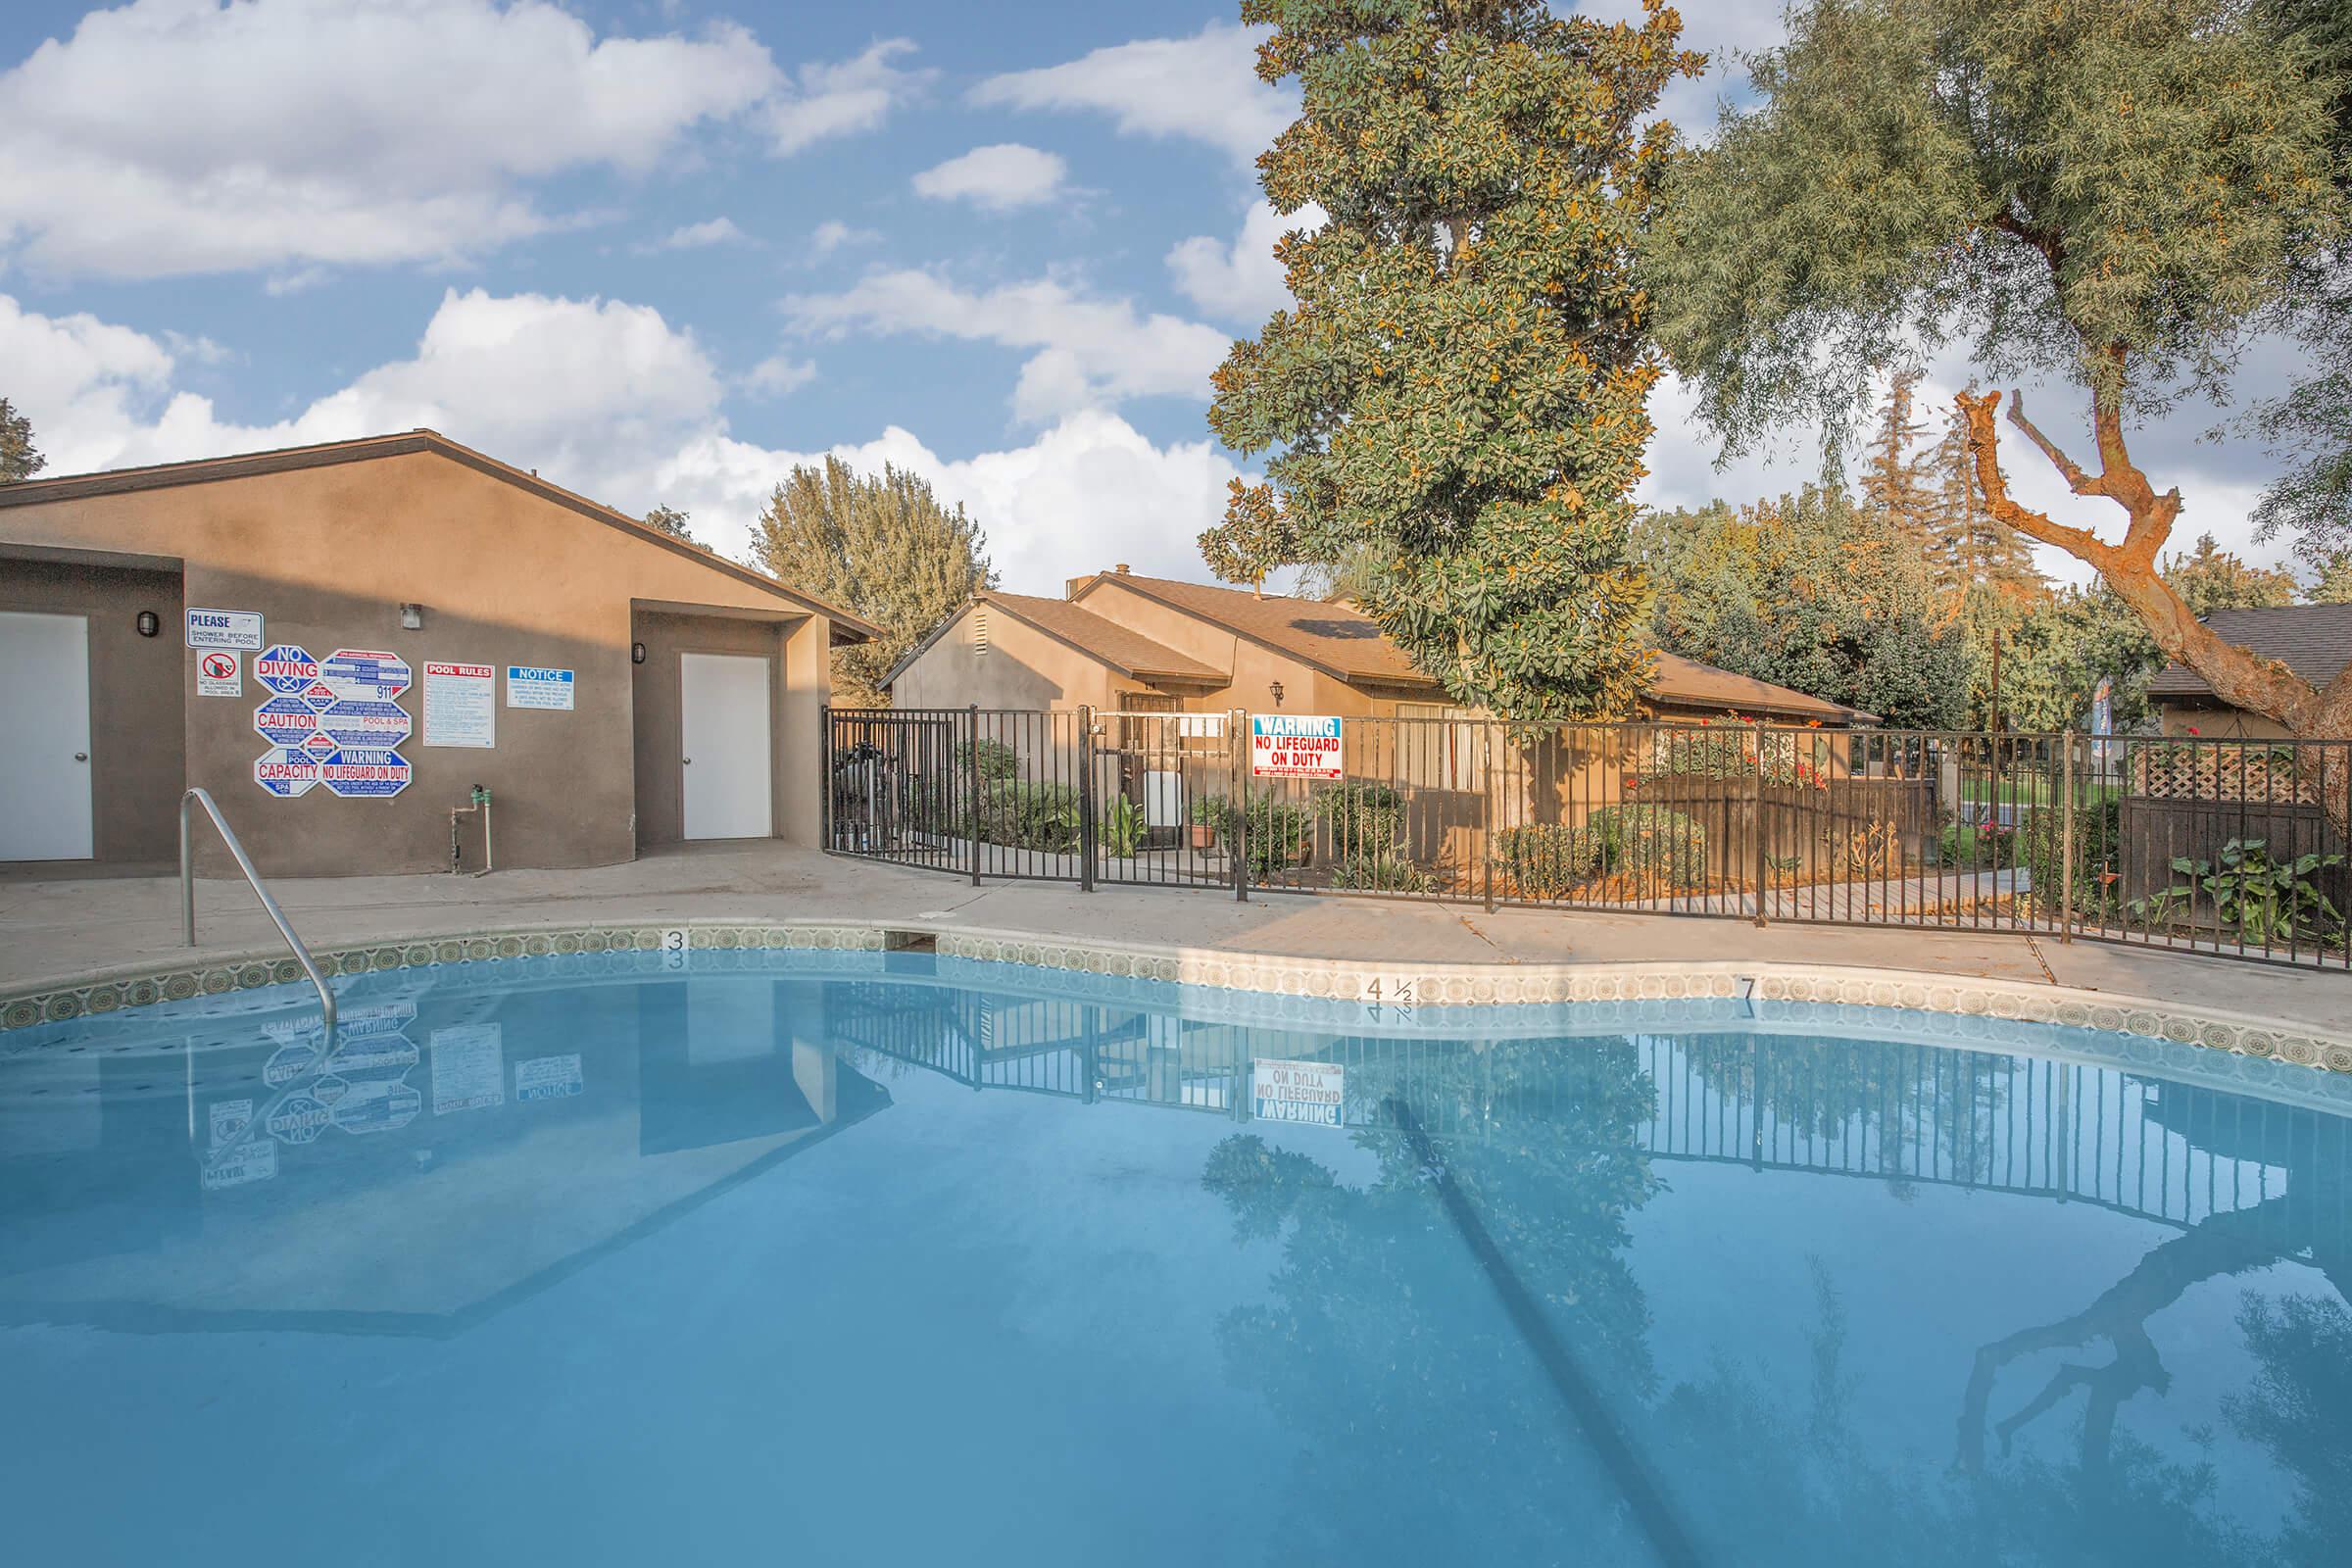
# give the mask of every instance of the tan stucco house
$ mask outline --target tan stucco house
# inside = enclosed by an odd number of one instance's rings
[[[176,807],[184,787],[209,789],[266,874],[355,874],[436,870],[452,864],[453,810],[490,791],[496,864],[507,868],[602,865],[679,839],[764,837],[816,842],[819,720],[829,690],[829,648],[872,634],[858,618],[428,429],[295,449],[0,486],[0,866],[38,861],[45,870],[164,864],[176,854]],[[455,824],[466,870],[482,863],[479,812]]]
[[[885,682],[899,708],[1063,709],[1083,706],[1128,711],[1248,711],[1439,718],[1455,715],[1439,684],[1415,668],[1370,618],[1348,605],[1135,575],[1123,566],[1071,581],[1062,600],[988,591],[978,596],[902,660]],[[1873,716],[1806,694],[1668,655],[1659,655],[1647,699],[1656,717],[1669,721],[1740,713],[1785,723],[1841,726],[1872,721]]]

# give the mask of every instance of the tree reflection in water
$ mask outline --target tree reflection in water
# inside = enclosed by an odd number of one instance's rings
[[[2165,1083],[2099,1100],[2135,1105],[2193,1151],[2284,1172],[2283,1194],[2196,1217],[2075,1315],[1995,1338],[1979,1352],[1963,1397],[1958,1461],[1947,1469],[1904,1461],[1861,1435],[1838,1289],[1817,1259],[1807,1397],[1792,1401],[1720,1346],[1700,1375],[1663,1382],[1651,1354],[1651,1312],[1630,1263],[1628,1217],[1659,1192],[1656,1057],[1633,1042],[1503,1042],[1442,1050],[1347,1041],[1351,1106],[1401,1097],[1428,1125],[1446,1167],[1598,1388],[1710,1562],[2337,1563],[2352,1533],[2352,1316],[2338,1298],[2246,1293],[2236,1319],[2259,1371],[2226,1405],[2229,1425],[2294,1481],[2294,1512],[2273,1533],[2243,1524],[2210,1452],[2160,1451],[2120,1419],[2130,1400],[2170,1387],[2147,1323],[2192,1286],[2293,1259],[2318,1265],[2341,1297],[2347,1284],[2344,1123],[2314,1112],[2263,1119],[2252,1149],[2230,1098]],[[1273,1523],[1277,1558],[1324,1561],[1348,1551],[1425,1549],[1433,1561],[1618,1561],[1642,1551],[1641,1534],[1478,1279],[1405,1135],[1378,1122],[1352,1129],[1375,1173],[1361,1182],[1249,1132],[1226,1137],[1209,1155],[1202,1182],[1229,1206],[1238,1240],[1281,1238],[1282,1259],[1264,1299],[1231,1309],[1220,1324],[1228,1374],[1261,1391],[1302,1442],[1295,1494],[1315,1500]],[[2008,1080],[1897,1047],[1721,1037],[1697,1043],[1678,1063],[1781,1131],[1895,1146],[1928,1126],[1950,1154],[1931,1178],[1965,1185],[1991,1172]],[[2025,1357],[2106,1342],[2110,1354],[2071,1357],[2006,1417],[1989,1416],[2000,1370]],[[2010,1451],[2015,1435],[2082,1396],[2079,1436],[2057,1454]],[[1838,1164],[1838,1174],[1906,1179],[1899,1159],[1875,1172]]]

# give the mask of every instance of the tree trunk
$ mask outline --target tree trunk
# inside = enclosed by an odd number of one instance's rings
[[[2225,640],[2201,622],[2160,572],[2159,556],[2182,508],[2177,488],[2159,494],[2131,458],[2123,433],[2119,393],[2094,390],[2093,422],[2102,470],[2088,474],[2026,418],[2020,394],[2011,391],[2008,419],[2046,457],[2076,495],[2105,497],[2123,510],[2129,522],[2123,543],[2110,545],[2088,529],[2062,524],[2011,499],[2000,469],[1994,416],[2001,394],[1958,394],[1976,479],[1991,516],[2027,537],[2061,549],[2094,567],[2146,627],[2163,652],[2197,673],[2225,703],[2273,719],[2298,739],[2352,742],[2352,662],[2322,690],[2281,663]],[[2317,785],[2324,812],[2340,834],[2352,829],[2352,746],[2317,748],[2297,762]],[[2122,385],[2122,356],[2112,355],[2116,386]]]

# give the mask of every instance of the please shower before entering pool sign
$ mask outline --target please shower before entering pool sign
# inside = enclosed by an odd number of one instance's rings
[[[1345,1065],[1323,1061],[1253,1058],[1251,1065],[1251,1113],[1256,1119],[1339,1128],[1344,1125]]]

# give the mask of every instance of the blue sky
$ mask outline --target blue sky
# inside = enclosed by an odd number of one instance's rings
[[[707,542],[738,551],[762,498],[793,463],[829,450],[917,467],[981,517],[1008,586],[1038,592],[1118,559],[1172,575],[1203,576],[1192,543],[1248,464],[1214,446],[1203,421],[1209,369],[1283,298],[1269,250],[1282,225],[1259,200],[1250,160],[1295,109],[1295,94],[1258,83],[1231,3],[796,6],[448,0],[144,0],[108,10],[19,0],[0,16],[0,391],[29,415],[58,473],[429,425],[624,509],[686,507]],[[1670,385],[1660,397],[1651,500],[1745,499],[1811,470],[1807,433],[1720,473]],[[2259,455],[2227,441],[2197,450],[2177,478],[2192,498],[2188,523],[2238,541],[2260,479]],[[1775,13],[1758,6],[1686,5],[1691,44],[1719,51],[1772,42]],[[1692,124],[1739,75],[1727,58],[1708,81],[1680,88],[1669,110]],[[2026,499],[2062,500],[2021,473]]]

